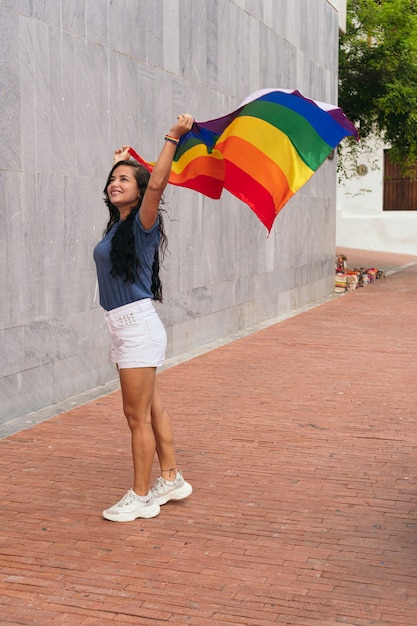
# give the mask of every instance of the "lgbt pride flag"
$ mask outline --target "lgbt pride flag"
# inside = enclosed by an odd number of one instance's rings
[[[225,189],[250,206],[269,232],[276,216],[289,199],[306,183],[344,137],[349,135],[358,137],[357,130],[338,107],[308,99],[296,90],[264,89],[251,95],[234,111],[220,118],[204,122],[194,122],[192,129],[181,138],[174,157],[169,182],[175,185],[190,188],[217,200]],[[128,152],[151,171],[153,164],[145,161],[132,148]]]

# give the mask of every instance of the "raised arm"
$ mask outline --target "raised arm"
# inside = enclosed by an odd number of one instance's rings
[[[140,221],[145,229],[150,229],[155,222],[162,195],[168,182],[169,177],[173,160],[177,146],[175,142],[167,140],[164,145],[154,166],[144,195],[139,214]],[[167,135],[170,138],[178,139],[192,128],[193,118],[190,114],[182,114],[178,116],[178,122],[172,126]]]

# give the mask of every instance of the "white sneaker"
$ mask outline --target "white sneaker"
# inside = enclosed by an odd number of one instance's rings
[[[182,500],[189,496],[192,492],[192,486],[184,480],[180,471],[178,471],[174,481],[167,481],[161,477],[158,478],[151,490],[154,501],[159,505],[162,505],[171,500]]]
[[[147,497],[138,496],[131,488],[123,497],[120,501],[110,508],[101,512],[104,518],[111,521],[122,522],[128,522],[133,521],[138,518],[151,518],[157,516],[160,512],[160,506],[154,499],[150,491]]]

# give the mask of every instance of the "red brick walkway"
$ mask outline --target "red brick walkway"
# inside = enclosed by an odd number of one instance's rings
[[[417,622],[417,408],[417,267],[415,263],[384,279],[160,373],[160,384],[175,425],[179,463],[195,491],[186,502],[166,504],[157,518],[118,525],[101,519],[101,510],[118,499],[131,482],[128,430],[121,415],[119,391],[0,440],[0,521],[0,625],[114,625],[146,624],[282,626],[296,625],[415,626]],[[411,257],[347,251],[349,261],[391,269],[417,260]]]

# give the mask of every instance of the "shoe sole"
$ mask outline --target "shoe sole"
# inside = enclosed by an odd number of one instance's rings
[[[158,496],[154,496],[154,500],[158,505],[163,505],[170,501],[177,501],[182,500],[188,497],[193,491],[192,487],[189,483],[185,483],[181,488],[171,493],[164,495]]]
[[[102,514],[103,518],[110,521],[119,522],[131,522],[137,519],[142,518],[147,519],[155,517],[160,513],[160,508],[159,504],[155,502],[154,505],[143,511],[139,515],[129,514],[122,514],[120,515],[108,513],[107,511],[103,511]]]

